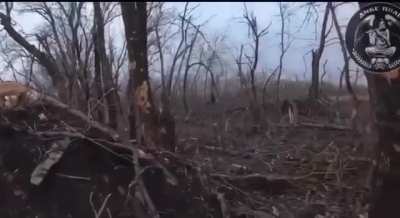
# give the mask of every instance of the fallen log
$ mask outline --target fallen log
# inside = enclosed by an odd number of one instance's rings
[[[277,127],[289,128],[290,127],[301,127],[314,128],[330,130],[346,131],[350,131],[352,129],[348,126],[340,125],[324,123],[320,123],[302,122],[298,122],[300,123],[290,125],[284,124],[277,124]]]
[[[215,173],[210,175],[213,179],[222,179],[228,181],[238,187],[246,189],[261,190],[275,194],[282,193],[286,190],[292,186],[289,181],[297,179],[296,177],[292,177],[276,175],[264,175],[256,173],[252,174],[244,175],[236,176],[238,175],[231,175],[219,174]]]
[[[323,123],[315,123],[303,122],[298,124],[303,127],[305,127],[318,128],[334,130],[341,130],[346,131],[351,130],[351,128],[347,126],[333,124]]]
[[[32,105],[41,104],[47,104],[54,107],[75,117],[88,124],[89,126],[110,137],[115,141],[119,141],[120,137],[118,133],[114,130],[100,123],[95,120],[91,119],[82,112],[78,110],[74,109],[63,103],[53,97],[41,93],[38,99],[32,103]]]

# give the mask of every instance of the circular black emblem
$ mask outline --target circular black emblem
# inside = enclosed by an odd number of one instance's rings
[[[347,27],[346,34],[346,45],[350,55],[353,60],[364,69],[375,72],[386,72],[394,69],[400,67],[400,9],[392,4],[384,3],[376,3],[367,6],[361,9],[353,15]]]

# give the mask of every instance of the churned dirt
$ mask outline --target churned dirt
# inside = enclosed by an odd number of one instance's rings
[[[347,130],[305,127],[271,124],[254,133],[246,122],[248,114],[245,110],[222,116],[218,111],[208,113],[194,114],[188,120],[183,116],[176,116],[178,139],[178,145],[175,153],[160,150],[152,154],[179,180],[175,186],[168,183],[160,170],[156,169],[147,171],[142,175],[150,194],[161,217],[238,217],[249,218],[289,217],[304,218],[325,217],[356,217],[365,213],[368,205],[365,204],[369,163],[365,158],[363,146],[355,146],[353,133]],[[60,161],[52,168],[42,184],[35,186],[29,182],[32,171],[44,159],[51,144],[62,137],[44,137],[32,133],[42,131],[71,130],[67,127],[73,127],[94,137],[102,137],[96,133],[88,131],[84,124],[53,109],[44,107],[37,107],[19,111],[1,112],[0,133],[0,218],[15,217],[97,217],[133,217],[135,212],[131,196],[133,192],[129,185],[135,178],[132,162],[120,156],[130,157],[129,151],[114,149],[114,154],[89,140],[72,138],[72,142]],[[47,120],[39,120],[39,113],[45,113]],[[140,161],[143,166],[149,165],[144,159]],[[312,118],[317,123],[319,118]],[[104,210],[100,209],[104,204]]]

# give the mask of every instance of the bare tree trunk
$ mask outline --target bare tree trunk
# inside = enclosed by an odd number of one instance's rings
[[[80,23],[82,9],[84,2],[75,2],[71,4],[71,17],[69,17],[68,22],[71,30],[72,40],[71,44],[73,57],[72,67],[73,71],[72,77],[69,80],[69,84],[71,89],[70,93],[72,101],[72,105],[76,105],[76,107],[83,111],[86,111],[86,107],[87,105],[85,101],[84,95],[82,95],[83,89],[78,84],[78,80],[81,76],[82,72],[81,48],[78,34],[78,30]]]
[[[339,89],[341,90],[343,86],[344,71],[344,69],[342,69],[341,73],[340,71],[339,85]]]
[[[164,96],[168,98],[164,99],[163,100],[163,110],[167,112],[168,111],[170,110],[170,97],[171,97],[173,81],[175,73],[176,64],[178,63],[179,59],[181,59],[181,64],[185,57],[187,48],[184,44],[185,40],[187,36],[187,32],[189,27],[189,22],[185,23],[185,22],[188,18],[187,19],[188,7],[189,3],[187,2],[185,5],[183,14],[180,21],[179,32],[180,30],[180,37],[181,37],[176,51],[175,52],[169,72],[169,75],[166,86],[166,91],[165,89],[166,94]]]
[[[162,131],[160,133],[161,140],[171,151],[175,150],[175,138],[176,140],[175,131],[175,122],[170,110],[171,84],[170,84],[173,74],[173,69],[171,69],[168,81],[166,79],[164,64],[164,57],[160,34],[159,29],[163,11],[162,10],[162,3],[158,7],[159,16],[156,21],[155,25],[156,45],[158,49],[159,59],[160,57],[161,79],[161,102],[162,108],[159,121],[159,126]],[[175,56],[174,63],[170,68],[175,68],[175,61],[180,57]],[[177,52],[176,50],[176,56],[178,54],[180,47],[179,45]],[[181,27],[183,28],[183,23],[184,19],[182,19]],[[181,43],[183,43],[183,37],[182,39]]]
[[[343,56],[344,64],[344,69],[345,77],[346,87],[348,91],[351,95],[353,99],[353,100],[357,105],[358,100],[356,95],[353,89],[351,84],[350,77],[349,61],[345,44],[345,41],[342,34],[340,30],[340,27],[337,18],[336,14],[335,9],[332,4],[328,4],[330,8],[332,15],[333,22],[339,39],[342,52]]]
[[[217,55],[215,50],[214,50],[209,58],[208,58],[206,66],[201,63],[200,64],[204,66],[209,74],[210,74],[210,97],[208,102],[211,104],[215,104],[216,102],[216,96],[218,96],[219,90],[218,92],[218,87],[216,82],[214,73],[211,69],[214,63],[213,63],[215,58],[217,58]]]
[[[250,30],[252,38],[254,49],[252,58],[246,56],[249,62],[250,88],[251,92],[249,105],[253,120],[253,126],[252,131],[257,132],[259,127],[261,123],[262,113],[261,107],[258,101],[257,91],[255,81],[256,83],[256,71],[258,63],[259,53],[259,46],[260,38],[267,34],[269,29],[270,25],[269,25],[262,29],[259,29],[259,26],[257,24],[257,20],[254,14],[249,14],[247,8],[245,7],[244,13],[243,17],[245,21]],[[239,70],[239,74],[242,78],[241,58],[243,50],[243,45],[241,48],[238,64]]]
[[[199,94],[200,91],[198,89],[198,79],[200,74],[201,66],[202,65],[198,65],[198,66],[195,73],[191,83],[191,88],[192,86],[191,91],[192,93],[196,94],[196,97],[199,98],[201,97],[201,94]],[[202,59],[204,53],[202,52],[204,52],[203,48],[201,48],[199,60],[203,60]]]
[[[188,75],[192,65],[190,64],[192,53],[197,37],[199,33],[199,30],[196,30],[195,34],[190,44],[189,50],[188,52],[188,56],[186,60],[186,64],[184,73],[183,82],[183,90],[182,97],[184,108],[186,115],[186,117],[189,113],[189,107],[187,101],[187,85]]]
[[[155,32],[156,34],[156,46],[158,47],[161,67],[162,84],[161,97],[161,111],[160,115],[161,141],[171,150],[175,150],[175,123],[174,118],[171,112],[171,97],[178,95],[177,91],[177,87],[179,83],[181,71],[187,54],[188,48],[186,43],[188,36],[188,31],[191,24],[190,20],[191,18],[190,14],[190,10],[188,7],[189,3],[186,3],[184,9],[183,13],[180,17],[179,24],[180,41],[179,42],[176,50],[173,56],[172,63],[168,71],[168,78],[165,74],[163,52],[159,33],[160,17],[156,22]],[[162,9],[160,5],[159,11],[162,15]]]
[[[344,66],[343,68],[345,79],[347,91],[351,94],[352,98],[353,108],[353,115],[351,122],[353,133],[355,137],[359,137],[360,133],[357,129],[357,120],[353,119],[355,116],[355,114],[359,113],[360,103],[352,87],[350,79],[350,76],[349,61],[345,44],[345,41],[340,29],[340,26],[338,22],[336,14],[335,9],[331,3],[330,8],[330,9],[332,16],[333,22],[339,39],[344,61]]]
[[[319,96],[319,74],[320,60],[325,47],[326,35],[326,31],[327,23],[329,12],[329,7],[330,7],[332,3],[328,2],[326,6],[322,25],[320,37],[320,41],[319,46],[317,50],[312,50],[312,65],[311,63],[312,72],[311,85],[309,91],[309,97],[312,99],[317,99]]]
[[[246,90],[247,93],[247,79],[246,79],[243,71],[242,62],[244,45],[242,44],[240,48],[240,50],[238,58],[235,60],[238,68],[238,76],[240,80],[240,84],[242,89]]]
[[[317,51],[313,50],[312,53],[312,62],[311,67],[312,71],[311,84],[309,92],[309,97],[311,97],[313,99],[317,99],[319,96],[319,62],[320,58],[318,55]]]
[[[274,76],[276,72],[276,70],[271,73],[270,74],[266,79],[263,85],[262,96],[262,103],[263,107],[265,106],[267,102],[266,101],[266,97],[267,87],[269,83],[270,83]]]
[[[280,82],[282,73],[283,65],[283,60],[285,53],[284,39],[285,25],[285,15],[283,9],[282,2],[280,2],[279,4],[281,23],[281,31],[280,35],[281,43],[280,41],[281,52],[279,60],[278,72],[277,81],[277,94],[276,92],[277,97],[277,101],[279,104],[280,98],[280,92],[279,94],[280,88]]]
[[[322,93],[324,83],[324,79],[327,73],[326,66],[328,62],[328,60],[325,60],[325,61],[323,65],[323,73],[320,78],[320,83],[319,81],[320,85],[320,89],[319,92]]]
[[[94,2],[94,17],[96,29],[96,38],[95,49],[97,52],[100,63],[101,78],[103,79],[103,85],[104,89],[103,90],[104,96],[101,96],[102,98],[105,97],[107,105],[108,119],[109,117],[108,123],[112,128],[117,129],[117,117],[120,111],[119,108],[120,104],[119,103],[119,96],[113,80],[112,69],[111,64],[108,60],[105,46],[104,27],[104,20],[100,4],[100,2]]]
[[[11,17],[0,12],[0,17],[1,23],[8,34],[11,38],[29,52],[33,56],[37,59],[39,64],[43,66],[47,71],[52,81],[54,86],[58,92],[58,96],[61,100],[65,102],[69,98],[67,90],[67,83],[66,79],[60,72],[57,66],[53,60],[45,53],[41,51],[31,44],[20,34],[14,29],[11,23]]]
[[[371,106],[374,112],[378,133],[378,142],[374,148],[374,155],[373,162],[374,170],[372,174],[371,185],[372,190],[370,199],[371,205],[369,213],[369,218],[397,218],[399,213],[400,190],[398,187],[400,183],[400,157],[399,153],[400,135],[399,115],[400,105],[400,77],[391,78],[391,85],[384,77],[364,71],[365,75],[367,79]],[[366,2],[359,2],[360,8],[369,4]],[[393,3],[399,6],[399,3]]]
[[[155,107],[153,100],[152,92],[149,79],[147,56],[147,23],[146,2],[120,2],[121,6],[123,21],[125,29],[125,35],[127,42],[129,65],[129,79],[128,84],[127,95],[129,106],[130,136],[136,138],[139,144],[142,144],[142,136],[147,147],[154,148],[159,145],[159,126],[158,113]]]
[[[91,111],[93,114],[96,120],[97,120],[104,123],[106,119],[105,116],[105,111],[104,104],[105,106],[104,97],[103,99],[104,93],[103,82],[101,71],[101,59],[99,54],[98,49],[94,49],[94,74],[95,72],[94,79],[95,94],[94,99],[96,100],[92,105]],[[97,44],[97,36],[96,38],[97,33],[95,31],[93,34],[93,38],[94,44]]]

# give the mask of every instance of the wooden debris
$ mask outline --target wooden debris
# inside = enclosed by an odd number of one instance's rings
[[[278,127],[288,128],[289,127],[301,127],[314,128],[330,130],[346,131],[350,131],[351,129],[350,127],[346,126],[333,124],[323,123],[302,122],[301,122],[300,122],[295,125],[289,125],[281,124],[277,124]]]
[[[226,202],[225,198],[223,193],[217,193],[217,198],[220,204],[221,214],[222,212],[222,218],[230,218],[230,215],[227,203]]]
[[[82,112],[78,110],[72,108],[65,104],[50,96],[49,96],[42,94],[40,97],[40,101],[35,102],[36,104],[41,103],[48,104],[58,109],[60,109],[60,112],[65,112],[72,115],[77,118],[86,123],[92,128],[97,130],[102,133],[110,137],[115,141],[119,141],[120,137],[118,133],[114,130],[92,119],[91,119]]]
[[[294,180],[297,178],[295,177],[284,176],[278,175],[264,175],[256,173],[252,174],[246,175],[240,175],[236,176],[236,175],[215,174],[211,174],[211,177],[217,179],[224,179],[239,187],[248,188],[255,190],[263,190],[265,189],[274,192],[281,192],[291,187],[290,180]]]
[[[68,147],[70,143],[70,139],[66,137],[66,139],[56,142],[53,144],[48,152],[48,157],[37,166],[34,170],[31,176],[30,183],[36,185],[40,185],[47,175],[52,166],[54,166],[61,158]]]
[[[300,126],[305,127],[318,128],[332,130],[341,130],[346,131],[351,130],[351,128],[347,126],[338,125],[334,124],[322,123],[315,123],[303,122],[299,124]]]

